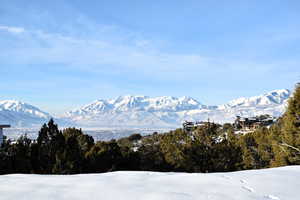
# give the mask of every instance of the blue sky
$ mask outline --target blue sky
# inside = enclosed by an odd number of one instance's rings
[[[237,97],[258,95],[271,90],[284,88],[293,89],[296,82],[300,80],[300,1],[262,0],[238,0],[182,1],[172,0],[156,1],[130,0],[126,1],[72,0],[2,0],[0,6],[0,72],[1,76],[0,99],[16,99],[36,105],[49,112],[58,114],[100,98],[111,98],[127,94],[140,94],[150,96],[191,96],[203,103],[211,105],[224,103]]]

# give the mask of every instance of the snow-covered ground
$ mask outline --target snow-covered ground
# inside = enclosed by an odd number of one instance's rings
[[[286,167],[269,169],[244,171],[228,173],[210,173],[206,174],[170,173],[142,172],[117,172],[101,174],[63,175],[59,176],[47,175],[6,175],[0,176],[0,200],[45,200],[49,199],[62,200],[86,200],[170,200],[299,200],[300,178],[300,166],[290,166]]]

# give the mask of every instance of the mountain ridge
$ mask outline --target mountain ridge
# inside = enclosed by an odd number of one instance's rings
[[[81,108],[65,113],[66,118],[82,125],[90,124],[94,124],[98,121],[101,126],[105,126],[105,124],[109,124],[113,126],[124,126],[129,125],[138,126],[142,125],[147,127],[147,122],[151,121],[148,116],[152,115],[152,121],[149,125],[153,125],[155,123],[160,126],[169,126],[173,127],[180,126],[183,120],[207,120],[208,118],[221,123],[233,121],[236,115],[246,116],[244,115],[252,116],[262,114],[270,114],[275,116],[279,116],[284,112],[287,100],[291,95],[290,91],[286,89],[279,90],[274,90],[262,95],[246,98],[244,97],[233,100],[228,103],[217,106],[210,106],[204,105],[192,97],[180,97],[164,96],[160,97],[138,96],[128,95],[118,97],[114,99],[104,100],[102,99],[86,105]],[[97,109],[97,104],[101,104],[101,109]],[[81,123],[85,121],[87,123]]]
[[[35,126],[39,126],[43,123],[53,117],[49,114],[50,113],[45,112],[34,106],[20,101],[14,100],[3,100],[1,101],[0,102],[0,122],[2,123],[6,123],[11,124],[14,126],[22,127],[25,126],[31,126],[29,127]]]
[[[96,100],[91,103],[65,113],[60,117],[55,119],[60,123],[66,124],[72,126],[74,125],[84,127],[122,127],[126,128],[131,127],[155,128],[166,127],[177,127],[181,125],[182,121],[186,120],[201,121],[209,119],[221,123],[229,122],[233,121],[236,115],[247,116],[252,116],[262,114],[270,114],[274,116],[280,116],[285,110],[288,98],[292,95],[290,91],[285,88],[280,90],[274,90],[258,96],[237,98],[227,103],[215,106],[204,105],[194,98],[186,96],[180,97],[164,96],[152,97],[141,95],[126,95],[111,99],[100,99]],[[32,105],[18,101],[12,100],[0,101],[0,123],[9,123],[15,126],[39,126],[51,118],[55,118],[51,114],[47,113]]]

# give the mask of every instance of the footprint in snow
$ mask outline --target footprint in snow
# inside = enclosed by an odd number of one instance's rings
[[[241,179],[240,182],[244,184],[248,183],[244,180],[242,179]]]
[[[248,191],[249,192],[254,192],[254,189],[250,187],[246,186],[242,186],[243,189]]]
[[[228,179],[233,179],[231,177],[226,175],[222,175],[223,178]]]
[[[266,195],[265,197],[272,200],[280,200],[280,198],[276,197],[278,196],[270,195]]]

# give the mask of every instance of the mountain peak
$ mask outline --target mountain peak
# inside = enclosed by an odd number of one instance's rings
[[[87,113],[98,114],[104,112],[113,112],[134,111],[146,111],[150,112],[159,111],[173,111],[184,110],[197,109],[202,105],[198,101],[190,97],[183,96],[179,98],[170,96],[152,97],[141,95],[123,95],[125,96],[120,96],[114,99],[104,100],[102,99],[98,100],[79,109],[71,111],[66,115],[79,114],[89,114]]]
[[[0,102],[0,109],[4,110],[19,111],[34,111],[44,113],[46,115],[50,115],[47,113],[43,112],[38,108],[26,103],[20,101],[14,100],[3,100],[1,101]]]
[[[291,91],[287,89],[281,89],[277,90],[274,90],[269,92],[263,95],[267,96],[269,95],[272,96],[278,96],[283,98],[288,97],[291,95]]]
[[[1,101],[0,102],[0,122],[3,123],[8,123],[13,125],[22,126],[30,126],[33,124],[38,124],[40,125],[45,122],[52,117],[47,113],[42,111],[38,108],[29,104],[20,101],[14,100],[3,100]]]
[[[0,105],[2,105],[8,107],[22,105],[26,104],[20,101],[14,100],[2,100],[1,102],[0,100]]]
[[[238,107],[236,106],[248,107],[253,106],[251,107],[259,106],[263,106],[278,105],[282,104],[291,96],[291,92],[287,89],[282,89],[278,90],[274,90],[266,93],[262,95],[250,97],[243,97],[233,100],[226,104],[219,106],[220,109],[225,109],[231,107]]]

